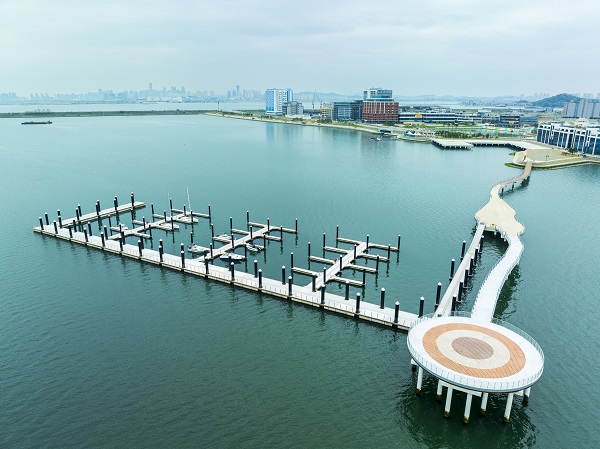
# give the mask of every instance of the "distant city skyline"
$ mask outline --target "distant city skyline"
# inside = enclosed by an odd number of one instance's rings
[[[600,13],[600,4],[578,0],[568,2],[532,0],[528,1],[507,0],[498,5],[476,0],[430,0],[409,5],[380,0],[366,2],[355,0],[322,2],[307,0],[300,5],[287,5],[273,0],[212,2],[175,0],[82,2],[73,0],[41,1],[3,0],[0,4],[0,56],[4,70],[0,71],[0,92],[13,92],[21,96],[37,92],[89,92],[103,85],[117,92],[142,88],[141,83],[153,82],[156,86],[185,86],[192,91],[211,90],[223,93],[242,82],[259,91],[285,84],[297,91],[341,92],[352,96],[371,86],[386,86],[399,95],[445,95],[487,97],[533,93],[587,92],[595,96],[600,90],[598,58],[593,58],[598,34],[589,21]]]

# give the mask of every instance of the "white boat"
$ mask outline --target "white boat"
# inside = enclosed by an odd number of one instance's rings
[[[225,253],[220,256],[220,260],[228,262],[232,262],[237,263],[245,260],[245,256],[234,253]]]
[[[217,234],[216,238],[225,239],[231,239],[231,236],[229,234],[225,233],[222,233],[218,235]]]
[[[250,242],[245,245],[247,250],[252,253],[256,253],[260,252],[263,248],[253,243]]]
[[[194,244],[192,244],[188,246],[188,252],[192,253],[193,254],[206,254],[208,251],[209,253],[209,248],[198,246],[200,245]]]

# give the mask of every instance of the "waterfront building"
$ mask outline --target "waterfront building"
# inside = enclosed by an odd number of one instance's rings
[[[398,119],[399,103],[393,100],[392,94],[392,90],[377,88],[371,88],[364,91],[362,107],[362,119],[364,122],[377,123],[397,123]]]
[[[302,102],[292,101],[288,101],[282,105],[282,114],[286,116],[304,116],[304,108]]]
[[[600,156],[600,125],[590,125],[578,126],[575,124],[571,124],[552,122],[543,122],[538,125],[537,135],[536,139],[538,142],[566,149],[572,148],[578,151],[595,156]]]
[[[600,118],[600,101],[589,99],[581,99],[581,100],[564,103],[562,114],[563,118],[575,118],[598,119]]]
[[[332,116],[333,108],[333,102],[323,102],[321,103],[320,112],[320,118],[324,119],[333,120]]]
[[[274,88],[265,90],[265,110],[266,114],[271,115],[282,115],[283,113],[282,108],[283,104],[289,102],[293,101],[293,93],[292,89],[288,88],[284,89]]]
[[[337,121],[358,121],[362,120],[362,107],[363,103],[360,99],[356,101],[334,102],[332,109],[332,120]]]

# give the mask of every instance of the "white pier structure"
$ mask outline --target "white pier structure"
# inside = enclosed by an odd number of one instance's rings
[[[505,394],[507,398],[503,421],[509,422],[514,395],[523,395],[524,403],[528,401],[531,388],[541,377],[544,365],[543,351],[534,339],[520,329],[493,317],[498,298],[505,281],[520,259],[523,249],[519,236],[524,232],[524,226],[515,219],[515,211],[499,196],[505,187],[529,179],[532,166],[529,162],[520,176],[498,184],[492,188],[489,202],[474,215],[478,223],[474,238],[458,269],[454,273],[454,259],[451,271],[451,283],[439,304],[434,314],[421,317],[411,326],[407,340],[409,351],[418,367],[417,394],[421,392],[424,370],[438,379],[436,399],[441,400],[444,386],[447,390],[444,415],[449,417],[453,391],[457,390],[468,394],[463,419],[465,423],[469,422],[472,396],[481,397],[480,413],[485,414],[489,393]],[[479,291],[471,312],[456,312],[456,303],[482,249],[480,242],[484,230],[500,234],[509,244],[507,251],[489,273]]]
[[[173,232],[179,229],[178,223],[194,224],[201,218],[211,219],[210,208],[208,214],[176,209],[170,204],[170,213],[156,214],[152,205],[151,220],[131,220],[136,227],[129,229],[121,225],[113,226],[110,217],[145,207],[145,203],[135,202],[132,192],[130,204],[119,206],[115,196],[113,208],[101,210],[99,200],[96,204],[96,213],[82,214],[80,205],[76,211],[76,217],[63,220],[58,210],[58,219],[50,223],[47,213],[39,219],[39,225],[33,228],[34,232],[151,264],[281,298],[397,329],[407,330],[419,317],[412,313],[401,311],[397,300],[392,308],[384,305],[385,289],[382,289],[380,304],[374,304],[361,301],[360,292],[354,299],[349,297],[349,286],[364,287],[364,277],[362,282],[341,277],[342,270],[359,270],[365,273],[378,273],[379,264],[389,262],[390,252],[399,252],[400,236],[397,247],[372,243],[355,240],[339,237],[339,227],[336,233],[336,243],[351,245],[349,249],[326,246],[325,234],[323,238],[323,252],[336,252],[340,256],[333,260],[309,255],[309,260],[328,265],[321,273],[294,266],[292,253],[290,273],[282,266],[282,280],[271,279],[264,276],[254,260],[254,273],[236,270],[233,261],[227,267],[217,266],[211,262],[242,247],[246,253],[246,244],[257,239],[281,241],[284,233],[297,233],[297,219],[295,229],[250,221],[247,213],[248,231],[235,229],[230,218],[230,234],[226,237],[215,236],[212,225],[212,242],[204,255],[198,258],[187,258],[183,242],[179,256],[165,253],[160,239],[158,251],[145,247],[144,240],[153,239],[153,231]],[[331,282],[345,284],[345,296],[328,293],[325,288]],[[108,218],[109,222],[98,235],[92,235],[91,223],[102,218]],[[292,271],[312,278],[308,285],[293,285]],[[355,264],[358,258],[376,260],[376,268]],[[126,238],[138,238],[137,245],[126,244]],[[371,253],[371,250],[387,251],[387,257]],[[222,243],[220,247],[214,247],[215,242]],[[423,307],[421,302],[420,311],[421,316]]]

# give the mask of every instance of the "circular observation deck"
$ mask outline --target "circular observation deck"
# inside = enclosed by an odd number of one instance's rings
[[[447,383],[467,389],[492,393],[505,393],[518,391],[529,387],[538,381],[543,371],[544,359],[543,352],[535,340],[521,330],[507,323],[497,320],[490,322],[475,320],[470,317],[470,313],[458,313],[445,317],[424,316],[412,324],[408,334],[407,343],[409,351],[413,359],[419,366]]]

